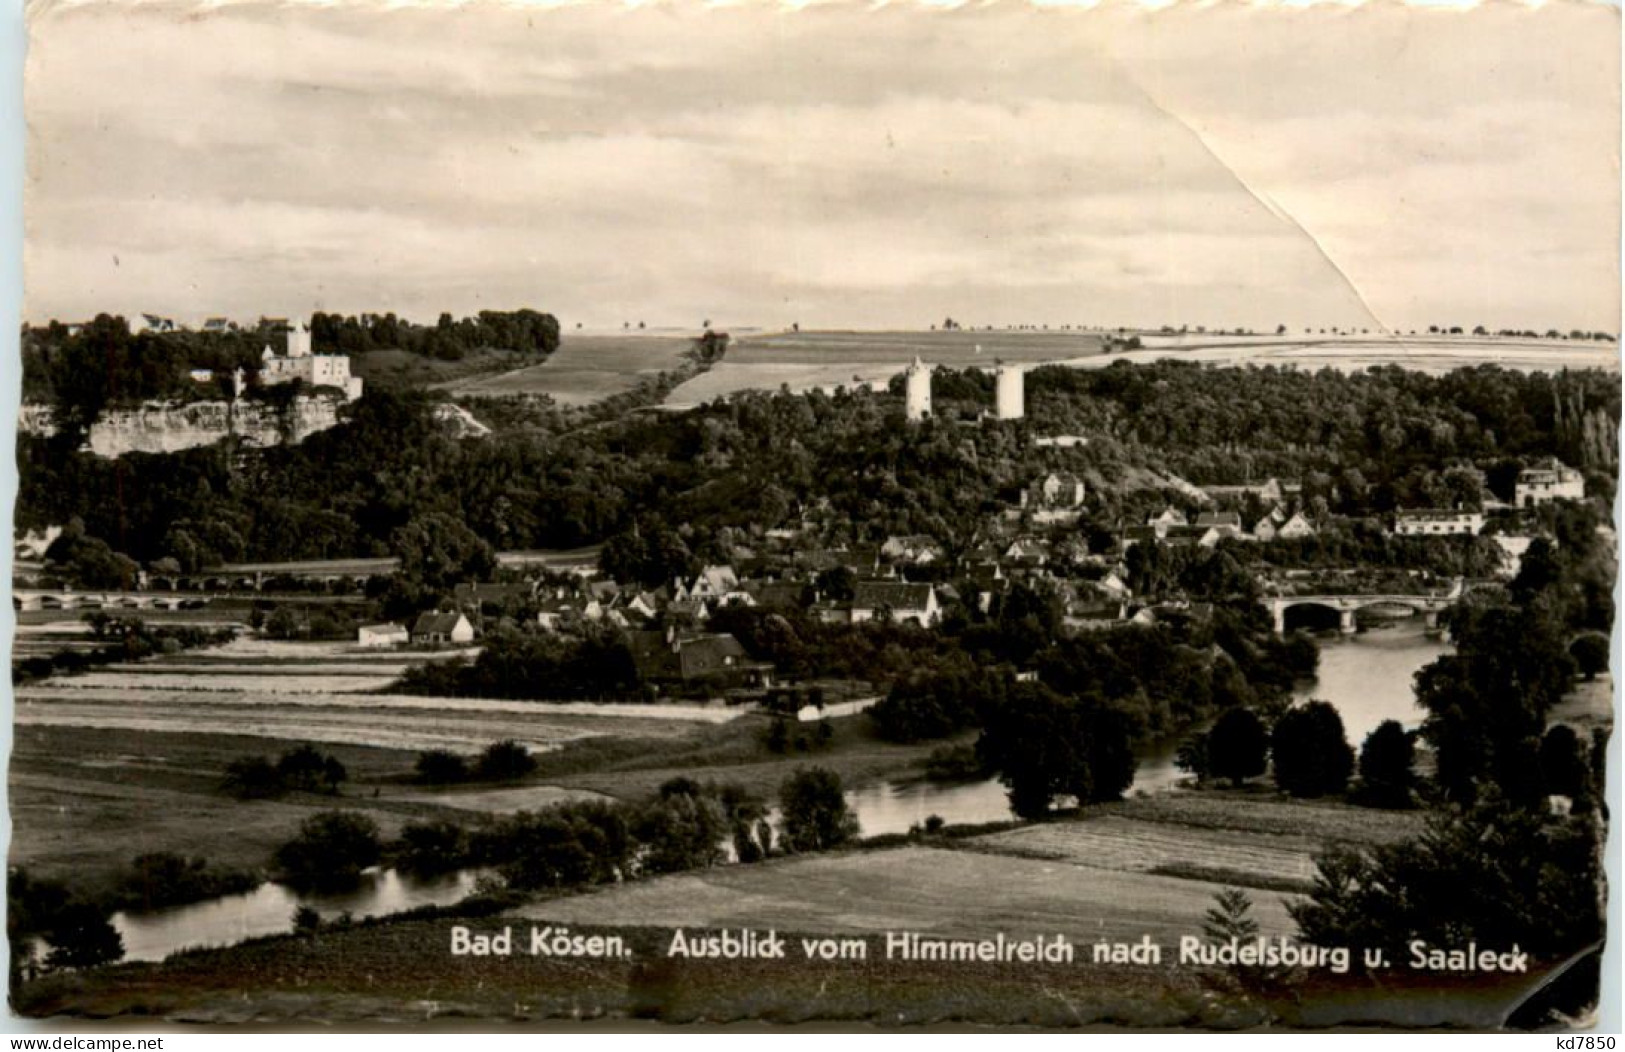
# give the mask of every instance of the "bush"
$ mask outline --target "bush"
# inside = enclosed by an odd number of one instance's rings
[[[431,785],[455,784],[469,779],[470,771],[466,760],[460,755],[448,750],[434,749],[420,753],[415,764],[415,775],[418,782]]]
[[[355,884],[363,870],[378,862],[381,850],[377,825],[370,817],[353,812],[329,811],[312,815],[303,822],[298,836],[278,849],[275,858],[286,880],[295,887],[341,887]]]
[[[515,740],[510,739],[488,745],[476,763],[476,777],[484,780],[503,781],[520,779],[533,772],[538,764],[524,745]]]
[[[183,904],[250,890],[258,882],[251,874],[211,870],[202,857],[187,858],[170,852],[157,852],[136,856],[127,872],[121,877],[113,901],[120,908],[147,910]]]
[[[797,771],[784,781],[779,792],[782,830],[781,841],[786,850],[797,852],[826,850],[848,842],[859,835],[859,822],[847,805],[839,775],[826,768],[814,767]]]
[[[264,757],[241,757],[227,764],[221,786],[224,791],[240,799],[262,799],[280,795],[283,791],[283,784],[275,766]]]
[[[402,828],[397,860],[402,868],[418,874],[431,874],[445,872],[461,867],[469,860],[470,839],[466,831],[455,822],[443,821],[409,824]]]

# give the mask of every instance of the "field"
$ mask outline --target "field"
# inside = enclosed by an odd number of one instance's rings
[[[744,390],[809,389],[883,385],[917,355],[928,363],[958,368],[993,365],[995,361],[1098,367],[1123,359],[1140,361],[1170,358],[1219,364],[1262,364],[1315,368],[1363,369],[1373,365],[1394,365],[1434,373],[1488,362],[1512,369],[1619,368],[1618,345],[1605,343],[1441,336],[1245,336],[1140,334],[1142,350],[1104,353],[1102,334],[1080,331],[958,331],[786,332],[737,335],[722,362],[677,387],[666,399],[667,408],[688,408]],[[484,396],[546,394],[566,406],[588,404],[632,388],[640,380],[678,366],[691,337],[652,333],[565,334],[559,350],[544,363],[504,372],[447,379],[434,385],[453,394]]]
[[[1069,360],[1101,353],[1102,341],[1099,335],[1077,332],[954,332],[829,332],[763,335],[736,341],[722,361],[707,372],[677,387],[665,401],[669,408],[687,408],[746,389],[776,390],[783,384],[793,391],[844,386],[883,385],[917,356],[930,363],[955,367],[994,366],[996,359],[1019,364]]]
[[[419,750],[441,747],[472,755],[495,741],[516,738],[545,758],[571,752],[567,766],[590,764],[565,747],[590,744],[593,759],[618,750],[641,759],[727,732],[719,727],[738,713],[716,708],[431,698],[379,693],[411,664],[456,653],[367,651],[345,643],[280,642],[243,637],[227,645],[46,680],[16,689],[10,786],[14,825],[11,860],[76,880],[99,880],[143,850],[175,850],[254,868],[314,810],[339,806],[372,811],[387,834],[412,817],[510,811],[588,792],[533,784],[452,798],[413,786],[409,778]],[[218,790],[227,763],[246,756],[269,756],[309,741],[340,758],[351,774],[339,798],[298,794],[279,801],[236,802]],[[75,621],[30,629],[23,638],[45,642],[77,641]]]
[[[173,850],[255,869],[314,810],[336,807],[366,809],[390,834],[404,821],[426,817],[469,819],[595,796],[641,799],[674,775],[739,782],[770,799],[788,774],[811,761],[827,764],[853,786],[917,769],[932,746],[898,746],[876,740],[862,715],[833,720],[834,740],[813,752],[771,753],[764,744],[767,719],[724,706],[569,703],[411,696],[385,691],[411,665],[468,651],[378,651],[343,643],[271,641],[246,635],[228,644],[48,679],[15,689],[15,746],[10,779],[14,824],[11,859],[46,873],[99,882],[142,851]],[[247,756],[273,757],[304,742],[335,754],[350,772],[338,798],[298,793],[278,801],[239,802],[218,788],[227,763]],[[443,748],[469,755],[506,738],[525,743],[539,762],[536,773],[518,784],[428,788],[413,783],[412,771],[420,750]],[[42,649],[82,640],[82,622],[56,620],[28,628],[23,637]]]
[[[1286,802],[1247,793],[1181,793],[1088,809],[1080,818],[1027,825],[1002,832],[925,846],[780,860],[766,865],[713,869],[523,907],[518,915],[572,923],[718,927],[745,925],[836,932],[870,932],[905,929],[970,936],[994,932],[1061,931],[1078,940],[1160,938],[1197,933],[1215,892],[1226,885],[1251,888],[1254,914],[1267,935],[1293,931],[1282,894],[1306,891],[1314,873],[1313,857],[1327,841],[1371,845],[1405,837],[1419,828],[1415,815],[1366,811],[1339,804]]]
[[[1066,363],[1082,367],[1103,367],[1119,360],[1137,361],[1175,359],[1225,365],[1234,364],[1272,365],[1314,369],[1326,367],[1352,371],[1380,365],[1394,365],[1422,372],[1437,374],[1487,363],[1522,371],[1551,371],[1586,368],[1620,370],[1619,345],[1605,342],[1487,338],[1464,336],[1327,337],[1261,336],[1229,337],[1205,335],[1167,336],[1143,334],[1143,348]]]
[[[543,363],[499,374],[450,381],[436,386],[452,394],[491,397],[545,394],[564,406],[589,404],[633,388],[640,380],[677,367],[683,353],[692,347],[692,337],[667,335],[583,335],[565,334],[557,351]]]

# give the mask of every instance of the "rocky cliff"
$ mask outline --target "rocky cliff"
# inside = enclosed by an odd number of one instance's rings
[[[91,429],[86,446],[96,455],[112,458],[131,452],[168,453],[210,444],[233,435],[254,446],[266,447],[286,442],[299,443],[312,434],[336,426],[343,398],[319,395],[300,398],[284,409],[249,400],[178,403],[149,403],[133,409],[108,410]],[[49,434],[54,432],[49,405],[22,405],[18,428],[25,433]]]

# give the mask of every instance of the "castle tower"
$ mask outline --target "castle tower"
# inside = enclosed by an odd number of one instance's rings
[[[1000,364],[996,370],[996,417],[1001,420],[1023,419],[1025,413],[1024,396],[1024,369],[1020,366]]]
[[[931,371],[917,355],[905,373],[906,417],[910,420],[921,420],[931,414]]]
[[[293,358],[309,357],[312,353],[310,331],[302,326],[296,326],[286,333],[287,349],[286,357]]]

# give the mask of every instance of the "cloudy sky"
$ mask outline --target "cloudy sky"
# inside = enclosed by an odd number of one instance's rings
[[[36,5],[29,14],[26,319],[151,311],[185,319],[393,310],[414,318],[532,305],[593,329],[622,323],[921,327],[948,314],[974,324],[1213,325],[1619,327],[1619,9],[1570,0],[1447,11],[1395,7],[1036,8],[1013,3],[945,9],[913,5],[487,4],[91,2]]]

